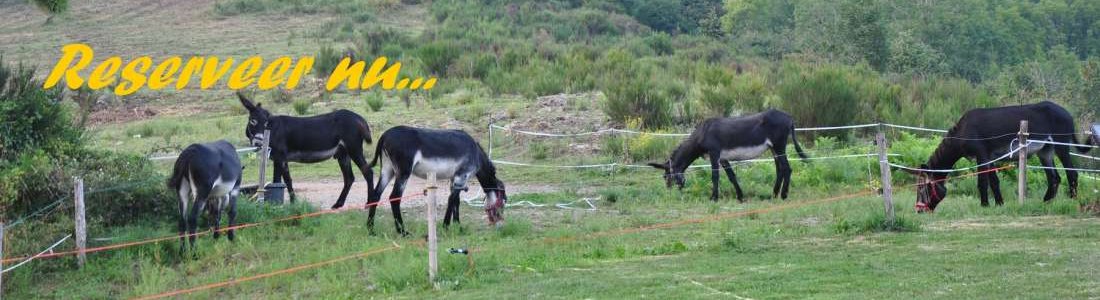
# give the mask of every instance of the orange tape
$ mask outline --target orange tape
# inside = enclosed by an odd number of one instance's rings
[[[177,290],[134,298],[140,300],[157,299],[185,294],[205,290],[223,287],[249,281],[271,277],[279,275],[293,273],[309,269],[327,265],[352,259],[365,257],[389,251],[400,249],[400,246],[395,245],[393,246],[385,247],[351,255],[335,258],[319,262],[297,266],[276,271],[239,278],[232,279],[225,281],[207,284],[187,289]]]

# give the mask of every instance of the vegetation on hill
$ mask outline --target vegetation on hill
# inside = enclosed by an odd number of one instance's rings
[[[431,19],[423,32],[413,33],[383,29],[349,11],[330,26],[338,30],[325,33],[361,57],[381,55],[403,58],[409,73],[429,73],[444,78],[435,95],[459,89],[487,90],[494,94],[517,94],[532,97],[567,92],[602,91],[608,98],[603,110],[620,123],[639,118],[647,128],[691,124],[706,116],[739,114],[776,106],[796,113],[800,126],[836,125],[877,120],[942,127],[952,123],[964,110],[976,107],[1029,103],[1048,98],[1066,105],[1083,120],[1092,120],[1100,108],[1100,32],[1094,30],[1100,20],[1100,3],[1093,1],[1067,1],[977,0],[940,2],[863,0],[750,0],[562,1],[438,1],[430,3]],[[827,105],[838,111],[803,109]],[[320,55],[345,55],[331,50]],[[236,0],[244,4],[259,0]]]

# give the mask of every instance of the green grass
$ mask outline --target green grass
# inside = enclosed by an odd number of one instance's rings
[[[6,275],[6,296],[18,298],[112,298],[141,296],[259,274],[398,244],[402,249],[304,271],[191,294],[198,298],[352,298],[375,297],[418,298],[598,298],[679,297],[698,298],[731,295],[754,298],[906,298],[982,298],[995,295],[1011,295],[1026,298],[1082,298],[1095,295],[1100,286],[1091,270],[1100,267],[1096,239],[1100,221],[1076,213],[1076,202],[1061,199],[1050,205],[1032,201],[1021,207],[1010,201],[1005,207],[983,208],[970,196],[952,197],[933,215],[915,215],[910,208],[912,193],[899,193],[898,216],[910,224],[911,232],[837,231],[837,223],[873,222],[882,209],[879,197],[861,197],[737,217],[719,218],[747,210],[793,204],[823,196],[816,192],[797,192],[787,201],[754,201],[740,205],[727,198],[716,204],[691,195],[682,201],[671,200],[675,194],[653,186],[619,187],[623,195],[616,202],[598,201],[599,212],[577,212],[550,208],[506,210],[507,225],[498,231],[486,227],[480,210],[463,207],[465,224],[442,232],[441,249],[453,247],[474,249],[472,270],[463,256],[441,253],[440,290],[433,290],[427,281],[425,249],[417,244],[426,232],[420,210],[407,209],[404,217],[413,234],[406,238],[393,236],[392,220],[384,207],[376,223],[378,236],[369,236],[362,212],[351,212],[240,230],[237,243],[200,237],[194,257],[178,257],[175,241],[90,255],[90,265],[77,271],[69,258],[37,262]],[[242,222],[258,221],[311,210],[303,206],[274,207],[243,203]],[[121,228],[111,234],[125,240],[172,234],[172,223]],[[630,233],[618,230],[699,218],[717,218],[712,221]],[[571,199],[572,194],[515,195],[514,199],[554,202]]]

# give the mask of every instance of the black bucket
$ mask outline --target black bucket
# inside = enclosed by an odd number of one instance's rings
[[[269,203],[278,204],[283,204],[284,200],[284,196],[286,187],[284,183],[278,183],[274,182],[268,184],[264,189],[265,202]]]

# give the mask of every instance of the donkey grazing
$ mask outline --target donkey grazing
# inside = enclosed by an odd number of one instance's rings
[[[799,156],[803,159],[807,158],[797,141],[791,116],[774,108],[757,114],[731,118],[711,118],[701,122],[686,140],[682,142],[665,163],[650,163],[649,165],[663,170],[667,186],[677,185],[681,190],[684,186],[684,173],[693,161],[702,156],[707,156],[711,163],[712,194],[710,199],[716,202],[719,197],[719,168],[724,169],[735,189],[738,201],[743,201],[743,192],[737,181],[736,176],[729,162],[752,159],[757,157],[770,147],[775,161],[777,175],[773,190],[773,197],[778,195],[783,199],[787,199],[791,170],[786,155],[787,138],[790,137]]]
[[[920,169],[951,169],[956,162],[965,157],[974,159],[977,164],[981,165],[998,158],[1018,147],[1017,136],[1020,120],[1028,120],[1029,139],[1069,143],[1075,143],[1075,127],[1073,117],[1063,108],[1049,100],[1034,104],[968,110],[949,131],[925,164],[920,165]],[[948,174],[944,172],[907,171],[918,176],[916,209],[917,213],[932,212],[945,197],[947,192],[944,180]],[[1067,168],[1074,168],[1069,146],[1040,143],[1027,145],[1026,150],[1029,155],[1038,153],[1042,165],[1046,167],[1054,166],[1052,154],[1057,155],[1063,166]],[[982,206],[988,206],[988,187],[992,189],[996,205],[1004,205],[996,172],[985,172],[978,175],[978,188]],[[1043,201],[1050,201],[1056,194],[1061,179],[1055,170],[1044,169],[1048,185]],[[1077,190],[1077,171],[1065,170],[1069,185],[1068,195],[1075,199]],[[979,168],[979,172],[991,170],[992,166],[986,165]],[[1089,147],[1079,147],[1078,152],[1088,152]]]
[[[402,197],[406,182],[413,173],[420,178],[427,178],[429,173],[435,173],[438,178],[450,178],[452,183],[443,225],[448,226],[452,221],[459,223],[460,192],[468,190],[467,183],[471,176],[475,176],[486,195],[486,211],[490,223],[496,225],[503,220],[501,210],[507,200],[504,184],[496,177],[496,169],[479,144],[465,132],[458,130],[439,130],[397,126],[384,132],[379,140],[371,166],[382,161],[378,184],[369,199],[368,227],[373,228],[376,205],[389,181],[396,178],[389,200]],[[394,200],[390,203],[397,231],[402,234],[406,234],[400,212],[400,200]]]
[[[179,198],[179,208],[180,216],[178,228],[181,242],[180,251],[184,251],[185,240],[183,234],[190,232],[190,244],[193,249],[198,218],[209,200],[217,199],[217,202],[210,203],[214,221],[214,238],[218,238],[220,234],[219,229],[222,211],[228,209],[228,228],[235,226],[236,216],[236,200],[241,180],[242,167],[234,147],[224,139],[211,143],[190,145],[181,152],[176,162],[171,176],[167,184],[170,189],[177,191]],[[227,231],[228,238],[232,241],[235,237],[233,228]]]
[[[253,145],[259,147],[263,142],[263,133],[265,129],[271,130],[269,145],[271,150],[270,157],[274,164],[274,182],[284,182],[293,202],[294,192],[287,162],[313,163],[320,162],[333,158],[337,160],[343,175],[344,183],[340,196],[332,207],[334,209],[342,207],[355,178],[350,161],[355,163],[367,182],[369,195],[373,189],[373,171],[367,164],[363,151],[363,143],[371,143],[370,130],[365,118],[351,111],[343,109],[320,115],[309,117],[273,116],[259,104],[255,104],[240,92],[236,94],[250,115],[245,134]]]

